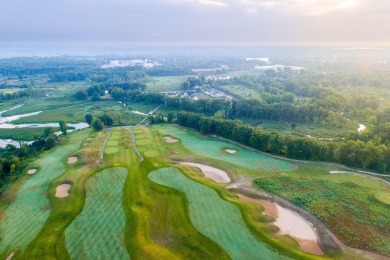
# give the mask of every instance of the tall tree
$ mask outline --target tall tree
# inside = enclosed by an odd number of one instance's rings
[[[59,123],[60,129],[64,136],[65,135],[67,134],[67,127],[68,129],[66,122],[64,120],[60,120]]]

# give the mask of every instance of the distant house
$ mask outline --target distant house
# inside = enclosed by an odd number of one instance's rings
[[[212,89],[207,89],[209,90],[205,90],[204,94],[211,96],[211,97],[216,98],[223,97],[224,95],[219,92]]]
[[[194,95],[191,95],[191,99],[196,101],[200,99],[199,98],[196,94],[192,94]]]
[[[186,92],[185,92],[180,96],[184,98],[189,98],[190,97],[188,93]]]

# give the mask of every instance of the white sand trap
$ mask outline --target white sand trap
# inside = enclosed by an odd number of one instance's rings
[[[30,174],[35,174],[37,171],[37,169],[29,169],[27,173]]]
[[[231,181],[230,178],[226,172],[216,168],[205,165],[195,163],[185,162],[180,162],[181,165],[185,165],[195,167],[200,169],[205,176],[205,177],[209,178],[218,183],[228,183]]]
[[[241,194],[237,194],[241,200],[252,202],[260,205],[265,208],[264,214],[268,215],[274,218],[276,221],[272,223],[281,230],[276,234],[278,236],[287,234],[294,238],[298,243],[303,251],[313,254],[318,255],[323,255],[323,251],[321,249],[318,245],[317,240],[317,236],[311,224],[298,214],[293,211],[280,206],[280,205],[265,200],[255,199],[250,198],[245,196]]]
[[[11,260],[15,253],[16,252],[12,252],[6,259],[7,260]]]
[[[231,149],[226,149],[226,152],[230,154],[234,154],[238,151]]]
[[[173,143],[178,142],[178,139],[175,139],[168,136],[165,136],[164,138],[167,143]]]
[[[71,184],[62,184],[56,187],[56,192],[55,196],[59,198],[63,198],[69,196],[69,190],[71,186]]]
[[[77,162],[78,160],[78,158],[76,157],[69,157],[67,163],[69,164],[73,164]]]
[[[85,146],[91,144],[87,142],[87,143],[82,144]]]

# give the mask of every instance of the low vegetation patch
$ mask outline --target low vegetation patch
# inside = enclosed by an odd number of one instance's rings
[[[302,207],[311,212],[318,217],[344,242],[350,246],[367,250],[390,256],[390,215],[389,206],[377,200],[372,192],[366,187],[360,186],[352,182],[336,183],[326,180],[297,178],[289,177],[274,177],[270,178],[258,179],[254,182],[258,187],[286,198],[298,206]]]

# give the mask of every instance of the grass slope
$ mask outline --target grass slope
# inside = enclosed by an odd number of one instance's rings
[[[125,216],[122,207],[122,192],[127,173],[126,168],[116,167],[114,168],[109,168],[97,173],[88,179],[86,183],[86,200],[83,210],[65,231],[66,243],[71,258],[76,259],[97,259],[101,258],[108,259],[130,259],[124,245],[124,238]]]
[[[7,251],[9,252],[16,249],[22,250],[26,248],[29,243],[35,238],[49,216],[51,211],[49,198],[47,193],[51,182],[65,171],[64,161],[66,160],[67,156],[77,151],[80,146],[81,141],[89,134],[89,130],[83,130],[71,135],[67,143],[50,151],[45,153],[36,161],[30,166],[40,169],[35,175],[28,176],[27,179],[17,192],[16,197],[14,201],[1,201],[1,208],[4,216],[0,223],[0,234],[1,238],[0,245],[0,253]],[[4,205],[10,205],[3,211]]]
[[[181,191],[185,193],[189,202],[189,209],[191,220],[196,228],[201,232],[221,245],[230,255],[234,259],[281,259],[280,255],[273,251],[267,246],[256,240],[247,227],[238,208],[232,204],[221,199],[217,193],[212,189],[191,180],[184,176],[180,171],[175,168],[161,168],[150,173],[149,178],[159,184],[167,186]]]

